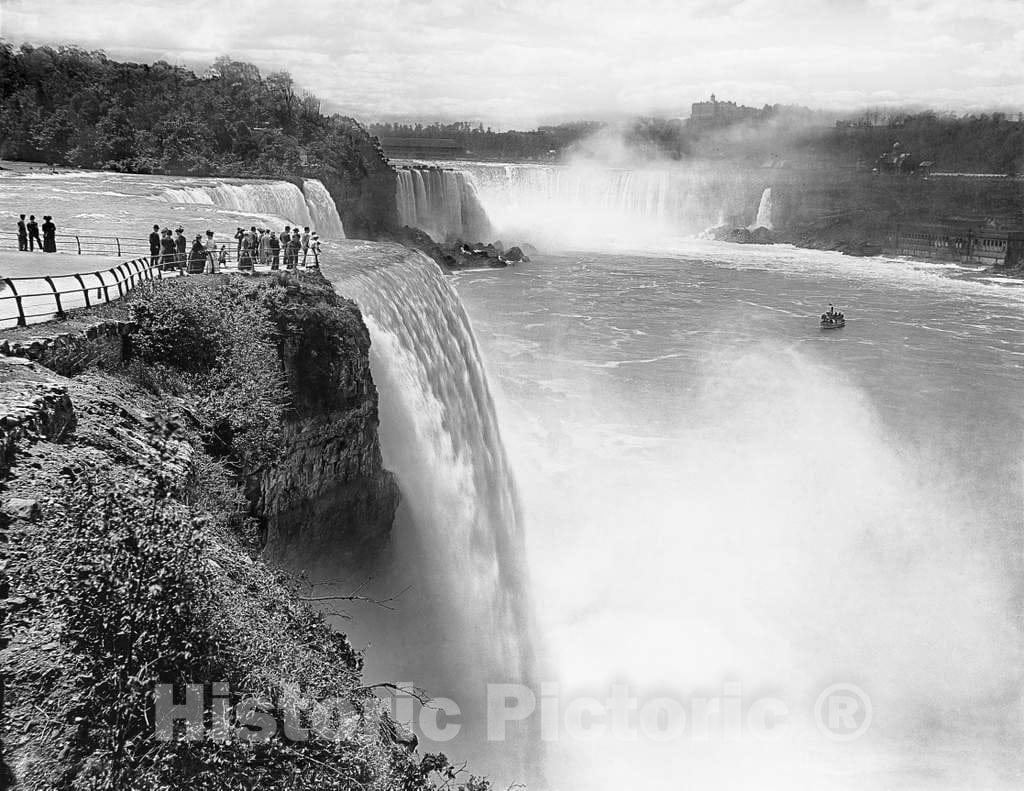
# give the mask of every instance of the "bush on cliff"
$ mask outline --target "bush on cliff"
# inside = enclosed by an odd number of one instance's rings
[[[176,395],[184,395],[211,433],[211,444],[225,446],[240,460],[256,466],[272,461],[278,445],[282,408],[288,396],[277,352],[277,330],[267,309],[257,299],[257,288],[236,278],[224,278],[212,288],[208,281],[182,278],[150,285],[133,293],[130,300],[131,317],[139,326],[132,338],[132,354],[150,369],[138,377],[152,389],[166,389]]]

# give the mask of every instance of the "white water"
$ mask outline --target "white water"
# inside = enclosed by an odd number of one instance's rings
[[[164,192],[164,199],[171,203],[213,206],[246,215],[256,215],[272,219],[276,223],[310,228],[317,231],[325,238],[344,238],[343,224],[332,199],[323,184],[316,180],[305,180],[303,190],[286,181],[241,181],[237,183],[205,180],[186,180],[182,186],[169,187]]]
[[[539,638],[550,655],[551,681],[559,684],[562,710],[585,694],[604,702],[620,683],[642,702],[665,695],[684,704],[686,720],[679,735],[609,734],[605,718],[587,735],[573,737],[564,726],[548,748],[548,776],[553,788],[592,791],[700,789],[1017,790],[1024,783],[1021,602],[1024,415],[1017,398],[1024,371],[1024,298],[1021,291],[948,278],[934,269],[797,250],[703,245],[656,256],[591,254],[540,258],[511,270],[460,273],[457,282],[490,369],[513,466],[521,483],[533,590],[539,607]],[[853,743],[834,742],[818,729],[813,714],[817,696],[831,683],[856,683],[874,702],[872,727]],[[715,724],[702,736],[690,702],[722,695],[728,684],[741,691],[743,718],[738,734]],[[765,696],[783,701],[789,711],[777,735],[760,735],[747,728],[749,706]],[[851,320],[843,334],[821,334],[814,319],[822,302],[841,296]]]
[[[622,243],[639,243],[694,234],[725,222],[744,225],[753,212],[752,176],[744,171],[683,166],[625,169],[580,162],[569,165],[496,164],[463,162],[449,165],[460,170],[473,185],[497,236],[510,245],[523,240],[546,249],[594,249]]]
[[[399,167],[396,185],[396,197],[401,224],[422,229],[436,241],[443,242],[446,238],[454,236],[470,242],[489,241],[490,230],[472,182],[463,171],[433,167]]]
[[[315,179],[304,179],[303,184],[303,194],[312,219],[312,227],[322,237],[326,239],[336,239],[345,238],[345,232],[341,218],[338,213],[334,200],[323,183]]]
[[[486,682],[535,684],[533,629],[525,567],[523,528],[513,474],[508,464],[485,372],[466,313],[446,277],[427,257],[396,246],[384,257],[379,246],[368,245],[358,264],[324,268],[324,274],[359,305],[371,334],[371,368],[380,396],[380,439],[385,465],[398,476],[403,501],[393,534],[394,556],[376,572],[376,586],[384,595],[412,586],[393,617],[369,612],[350,633],[373,640],[368,666],[379,677],[411,682],[437,696],[451,696],[463,709],[466,734],[456,745],[459,756],[475,755],[478,773],[488,768],[520,778],[538,768],[537,745],[527,728],[500,751],[491,750],[482,740]],[[448,749],[452,745],[440,744],[430,749]]]
[[[766,187],[763,191],[754,222],[749,228],[752,230],[758,228],[765,228],[770,230],[773,228],[772,221],[772,191],[770,187]]]

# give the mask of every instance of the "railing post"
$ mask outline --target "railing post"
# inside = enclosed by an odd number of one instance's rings
[[[11,290],[15,297],[18,311],[17,326],[22,327],[26,326],[26,320],[22,298],[18,293],[13,280],[8,278],[4,278],[7,285]]]
[[[82,253],[82,249],[80,237],[77,235],[75,236],[78,250],[78,254],[81,255]]]
[[[122,253],[121,251],[121,247],[119,237],[115,237],[115,240],[117,244],[117,253],[118,257],[121,257]]]
[[[97,274],[100,279],[104,293],[104,302],[111,302],[110,296],[109,285],[105,281],[104,273],[98,272]],[[106,271],[109,275],[110,270]]]
[[[53,281],[52,277],[46,276],[44,279],[52,289],[55,299],[58,317],[64,318],[65,314],[62,305],[61,295]]]
[[[81,288],[85,301],[85,305],[87,308],[91,306],[89,291],[86,286],[81,274],[76,273],[74,276],[78,282]]]
[[[115,269],[111,270],[115,274],[115,284],[117,285],[119,298],[124,297],[124,292],[122,284],[123,280],[123,272],[121,271],[122,265],[118,265]]]

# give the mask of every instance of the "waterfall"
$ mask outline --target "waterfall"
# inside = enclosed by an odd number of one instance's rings
[[[471,176],[461,171],[434,167],[406,167],[399,169],[396,184],[396,200],[402,224],[423,229],[438,243],[452,236],[469,241],[491,241],[491,230],[486,213],[481,205]]]
[[[161,193],[167,202],[200,205],[208,205],[245,214],[266,217],[276,223],[315,227],[306,199],[297,186],[283,181],[250,181],[234,183],[204,179],[185,182],[181,187],[167,188]]]
[[[412,587],[411,600],[400,604],[402,627],[391,621],[368,637],[379,650],[367,662],[414,657],[415,665],[407,669],[431,695],[448,695],[462,707],[465,731],[472,731],[475,718],[480,761],[501,761],[520,779],[526,767],[538,767],[530,725],[496,757],[483,738],[486,683],[531,683],[535,674],[523,528],[515,484],[501,436],[485,370],[467,314],[453,288],[435,264],[420,253],[395,245],[374,245],[359,256],[361,265],[323,269],[338,290],[358,302],[371,336],[371,368],[380,396],[380,437],[385,466],[396,473],[403,500],[393,535],[394,569],[374,571],[376,582],[389,579],[394,588]],[[458,746],[460,756],[473,752],[474,733],[464,733]],[[374,668],[375,674],[406,672],[388,666]]]
[[[498,236],[504,240],[528,241],[552,247],[592,246],[606,242],[640,243],[696,234],[711,226],[740,220],[749,201],[753,177],[742,171],[708,167],[664,165],[626,169],[581,162],[570,165],[461,163],[457,164],[475,186],[475,190]]]
[[[768,187],[763,190],[754,223],[749,229],[764,228],[771,230],[773,228],[772,221],[772,189]]]
[[[312,219],[312,228],[325,238],[345,238],[345,233],[342,221],[339,215],[333,198],[323,183],[315,179],[304,179],[302,191]]]

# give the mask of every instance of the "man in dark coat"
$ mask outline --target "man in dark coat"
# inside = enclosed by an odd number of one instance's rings
[[[25,221],[25,215],[21,213],[17,228],[18,226],[18,247],[19,251],[28,251],[28,233]]]
[[[39,232],[39,226],[35,219],[35,215],[30,215],[28,224],[27,224],[29,251],[34,251],[35,242],[42,249],[42,241]]]
[[[154,225],[153,230],[149,236],[150,253],[151,261],[155,262],[160,254],[161,248],[161,244],[160,229],[159,225]]]
[[[275,232],[271,231],[269,241],[272,259],[271,268],[277,271],[280,267],[281,244]]]
[[[176,262],[179,269],[184,272],[186,261],[186,256],[187,242],[182,226],[176,229],[174,241],[176,250]]]

